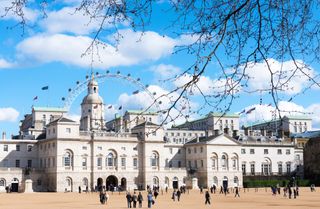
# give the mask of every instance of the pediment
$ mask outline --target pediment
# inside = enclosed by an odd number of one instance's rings
[[[214,145],[240,145],[240,143],[228,136],[224,135],[218,135],[220,136],[216,136],[211,139],[210,138],[207,142],[207,144]]]

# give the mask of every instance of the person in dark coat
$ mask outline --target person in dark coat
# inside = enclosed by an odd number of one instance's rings
[[[135,191],[134,194],[132,196],[133,208],[136,208],[137,200],[137,196]]]
[[[206,191],[205,196],[205,204],[211,204],[210,199],[210,195],[208,191]]]
[[[140,191],[137,198],[137,200],[139,204],[139,208],[143,207],[142,206],[143,197]]]
[[[132,201],[132,197],[130,193],[131,192],[127,192],[127,195],[126,196],[128,208],[131,208],[132,207],[131,203]]]
[[[176,194],[177,194],[177,200],[180,201],[181,191],[179,189]]]
[[[236,196],[240,197],[239,192],[239,188],[237,186],[235,189],[235,197],[238,197]]]

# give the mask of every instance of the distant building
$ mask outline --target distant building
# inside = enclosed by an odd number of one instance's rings
[[[204,117],[193,121],[189,121],[183,124],[173,127],[175,128],[179,128],[193,130],[201,130],[206,131],[208,136],[212,135],[216,135],[224,133],[230,136],[237,136],[237,134],[239,130],[239,115],[235,114],[229,114],[215,113],[211,112]]]
[[[274,136],[282,138],[287,137],[287,138],[291,136],[293,134],[301,133],[312,130],[312,121],[311,119],[307,117],[297,116],[284,116],[280,121],[280,119],[264,122],[255,123],[251,124],[248,124],[244,127],[246,136],[247,135],[252,135],[253,130],[254,131],[260,131],[261,135],[264,136]]]

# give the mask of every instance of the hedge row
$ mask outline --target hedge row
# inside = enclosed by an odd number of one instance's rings
[[[251,180],[249,181],[245,181],[243,182],[243,186],[246,188],[265,187],[269,187],[278,185],[281,187],[287,186],[289,182],[289,180]],[[309,180],[305,179],[298,179],[300,180],[296,180],[297,185],[301,187],[303,187],[310,186],[313,182]]]

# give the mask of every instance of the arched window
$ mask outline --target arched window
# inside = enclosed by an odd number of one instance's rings
[[[5,187],[6,186],[6,182],[5,179],[0,179],[0,187]]]
[[[226,169],[227,167],[227,159],[226,155],[222,155],[221,160],[221,164],[222,168]]]
[[[237,176],[235,176],[234,179],[234,185],[237,186],[239,185],[239,180]]]
[[[159,185],[159,181],[158,177],[154,176],[153,179],[153,186],[158,186]]]
[[[116,155],[114,153],[110,152],[107,156],[106,162],[107,160],[107,166],[110,167],[116,166]]]
[[[151,156],[151,166],[153,167],[158,166],[158,162],[159,158],[158,154],[155,152],[153,152]]]
[[[82,185],[86,187],[87,185],[88,187],[88,179],[87,178],[83,178],[82,183]]]
[[[216,186],[218,186],[218,179],[215,175],[213,178],[213,184]]]
[[[64,155],[63,158],[63,166],[68,167],[72,167],[73,159],[73,155],[71,151],[69,150],[67,150]]]

